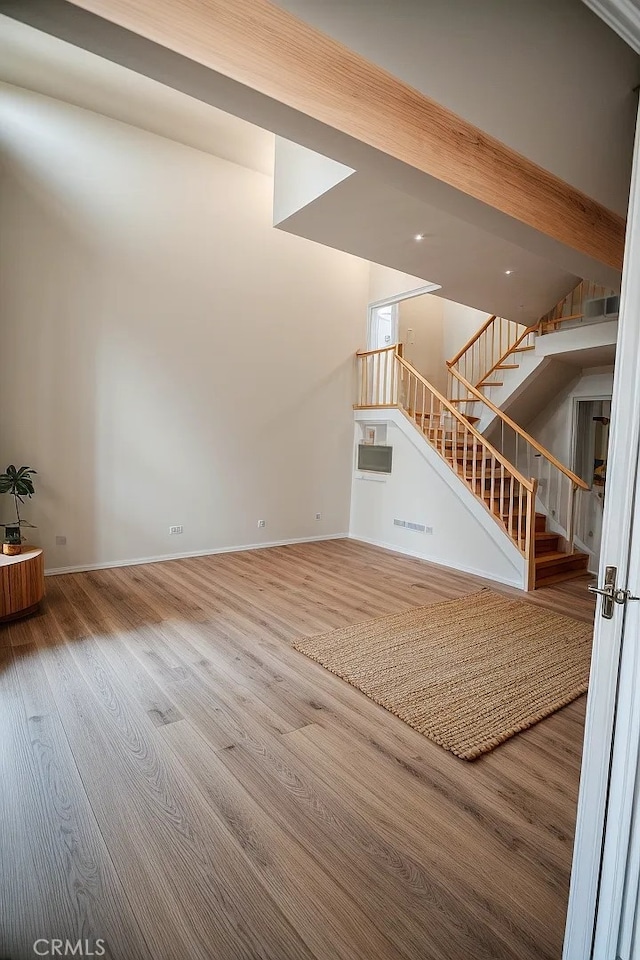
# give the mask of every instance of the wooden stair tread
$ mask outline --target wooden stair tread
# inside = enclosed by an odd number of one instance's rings
[[[589,560],[589,554],[577,552],[573,553],[554,551],[535,558],[536,567],[541,566],[549,565],[563,561],[580,562]]]
[[[500,387],[504,385],[502,382],[485,381],[478,384],[478,388],[485,387]]]
[[[513,349],[512,353],[529,351],[535,349],[535,343],[534,345],[530,345],[522,347],[518,347]]]
[[[521,365],[517,364],[498,364],[495,369],[498,370],[517,369]]]
[[[545,577],[539,578],[536,577],[535,584],[535,588],[550,586],[557,583],[575,579],[586,576],[593,578],[593,575],[584,569],[579,569],[560,572]]]

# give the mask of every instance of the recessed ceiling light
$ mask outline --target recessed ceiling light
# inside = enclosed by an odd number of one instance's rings
[[[505,271],[505,274],[508,276],[512,274],[513,272],[513,270],[509,269]]]
[[[425,237],[425,235],[421,233],[419,233],[415,235],[414,238],[416,241],[422,241]]]

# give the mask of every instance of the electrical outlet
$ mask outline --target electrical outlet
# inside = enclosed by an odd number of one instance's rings
[[[266,526],[266,521],[264,520],[258,520],[258,528],[265,528]]]
[[[315,515],[315,519],[316,521],[320,521],[322,518],[322,514],[320,513],[316,513]]]
[[[65,535],[57,535],[55,538],[55,544],[58,546],[65,546],[67,542],[67,539]]]
[[[174,525],[169,527],[169,535],[176,535],[183,534],[183,525]]]

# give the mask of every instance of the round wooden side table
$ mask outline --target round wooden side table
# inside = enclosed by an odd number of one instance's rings
[[[42,548],[27,547],[16,557],[0,555],[0,623],[30,614],[36,610],[44,594],[44,560]]]

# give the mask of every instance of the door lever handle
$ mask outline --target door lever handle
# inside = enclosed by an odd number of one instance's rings
[[[614,592],[615,588],[613,584],[607,584],[601,588],[601,587],[590,585],[587,588],[589,592],[608,598],[613,599]]]
[[[608,565],[605,571],[605,581],[603,587],[588,585],[588,591],[603,598],[601,610],[602,617],[606,619],[612,619],[613,615],[614,603],[623,605],[632,600],[640,600],[640,597],[632,595],[630,591],[620,588],[616,588],[615,581],[616,580],[617,568]]]
[[[603,588],[589,585],[587,589],[590,592],[610,599],[619,604],[623,604],[629,601],[636,600],[640,600],[640,597],[632,595],[629,591],[613,587],[613,585],[607,585]]]

